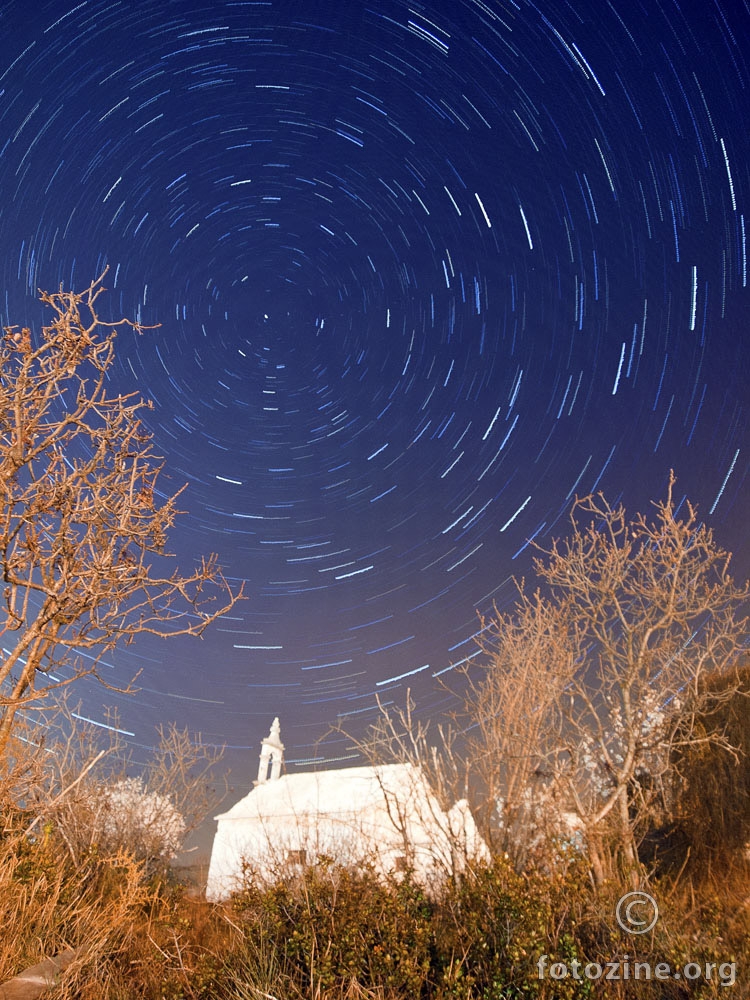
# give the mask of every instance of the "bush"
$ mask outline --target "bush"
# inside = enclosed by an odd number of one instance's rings
[[[370,866],[357,870],[337,866],[327,859],[298,873],[288,872],[267,889],[251,881],[232,901],[233,912],[246,930],[245,966],[264,967],[269,946],[275,953],[280,976],[292,982],[303,995],[314,996],[316,990],[343,990],[354,980],[367,989],[377,989],[396,995],[419,997],[430,970],[432,904],[408,872],[402,879],[394,875],[382,881]]]
[[[478,997],[488,1000],[545,996],[545,984],[539,980],[535,963],[541,954],[557,954],[564,960],[580,957],[580,951],[570,931],[575,906],[589,895],[590,890],[584,870],[575,865],[556,874],[534,870],[521,874],[516,872],[507,857],[499,857],[490,865],[477,867],[461,880],[450,884],[437,911],[434,930],[437,949],[436,970],[441,987],[436,997]],[[556,983],[555,998],[586,995],[573,989],[577,983]]]

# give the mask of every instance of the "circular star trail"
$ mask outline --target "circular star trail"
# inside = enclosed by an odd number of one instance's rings
[[[303,762],[335,718],[355,727],[371,721],[380,701],[402,703],[409,686],[427,715],[450,707],[438,680],[476,657],[477,614],[513,601],[512,577],[529,574],[532,546],[563,534],[573,497],[600,489],[636,510],[664,494],[670,468],[746,573],[748,480],[747,226],[750,14],[741,4],[498,0],[348,3],[56,0],[33,9],[11,0],[0,13],[0,176],[4,322],[40,322],[37,289],[85,286],[107,267],[107,312],[159,326],[142,337],[120,334],[115,381],[155,402],[149,425],[166,460],[166,484],[189,484],[173,547],[181,564],[214,550],[231,581],[245,581],[246,600],[199,642],[143,642],[112,657],[105,677],[120,684],[142,668],[135,700],[84,683],[85,712],[96,721],[114,700],[132,742],[150,743],[155,721],[174,718],[221,744],[253,746],[278,713],[292,761]],[[347,744],[328,740],[329,760]]]

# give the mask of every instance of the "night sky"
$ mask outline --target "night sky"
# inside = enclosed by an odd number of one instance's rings
[[[477,612],[511,605],[514,576],[530,575],[532,547],[564,533],[573,496],[599,490],[635,511],[664,494],[670,470],[734,557],[736,576],[750,570],[747,523],[750,391],[746,230],[750,227],[750,7],[746,0],[433,0],[429,2],[94,0],[34,4],[5,0],[0,15],[0,215],[3,322],[41,324],[37,289],[84,288],[108,265],[103,313],[162,325],[142,336],[121,332],[112,391],[138,389],[155,404],[146,420],[166,461],[164,489],[189,483],[172,547],[186,570],[200,553],[216,552],[228,578],[245,582],[246,600],[199,641],[143,641],[108,658],[102,676],[117,685],[142,669],[136,697],[119,697],[88,680],[78,687],[83,716],[102,722],[109,704],[134,747],[151,746],[156,722],[175,719],[254,767],[258,742],[279,714],[290,768],[302,767],[336,718],[359,730],[374,718],[376,699],[401,704],[410,685],[423,717],[438,717],[454,703],[440,685],[476,656]],[[353,759],[347,741],[328,737],[320,752],[326,760]]]

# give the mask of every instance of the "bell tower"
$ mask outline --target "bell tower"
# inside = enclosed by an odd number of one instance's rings
[[[273,721],[269,735],[261,740],[261,749],[258,776],[256,784],[264,783],[270,780],[275,780],[280,777],[283,758],[284,746],[280,739],[280,727],[279,718],[275,717]]]

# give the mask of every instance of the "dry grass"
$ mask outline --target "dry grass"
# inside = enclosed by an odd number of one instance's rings
[[[94,858],[77,869],[59,860],[59,844],[49,837],[33,842],[22,836],[8,837],[0,843],[0,918],[4,932],[0,941],[0,981],[13,976],[27,966],[71,947],[79,950],[78,966],[118,949],[147,897],[147,890],[141,875],[141,866],[125,853],[103,858]]]

